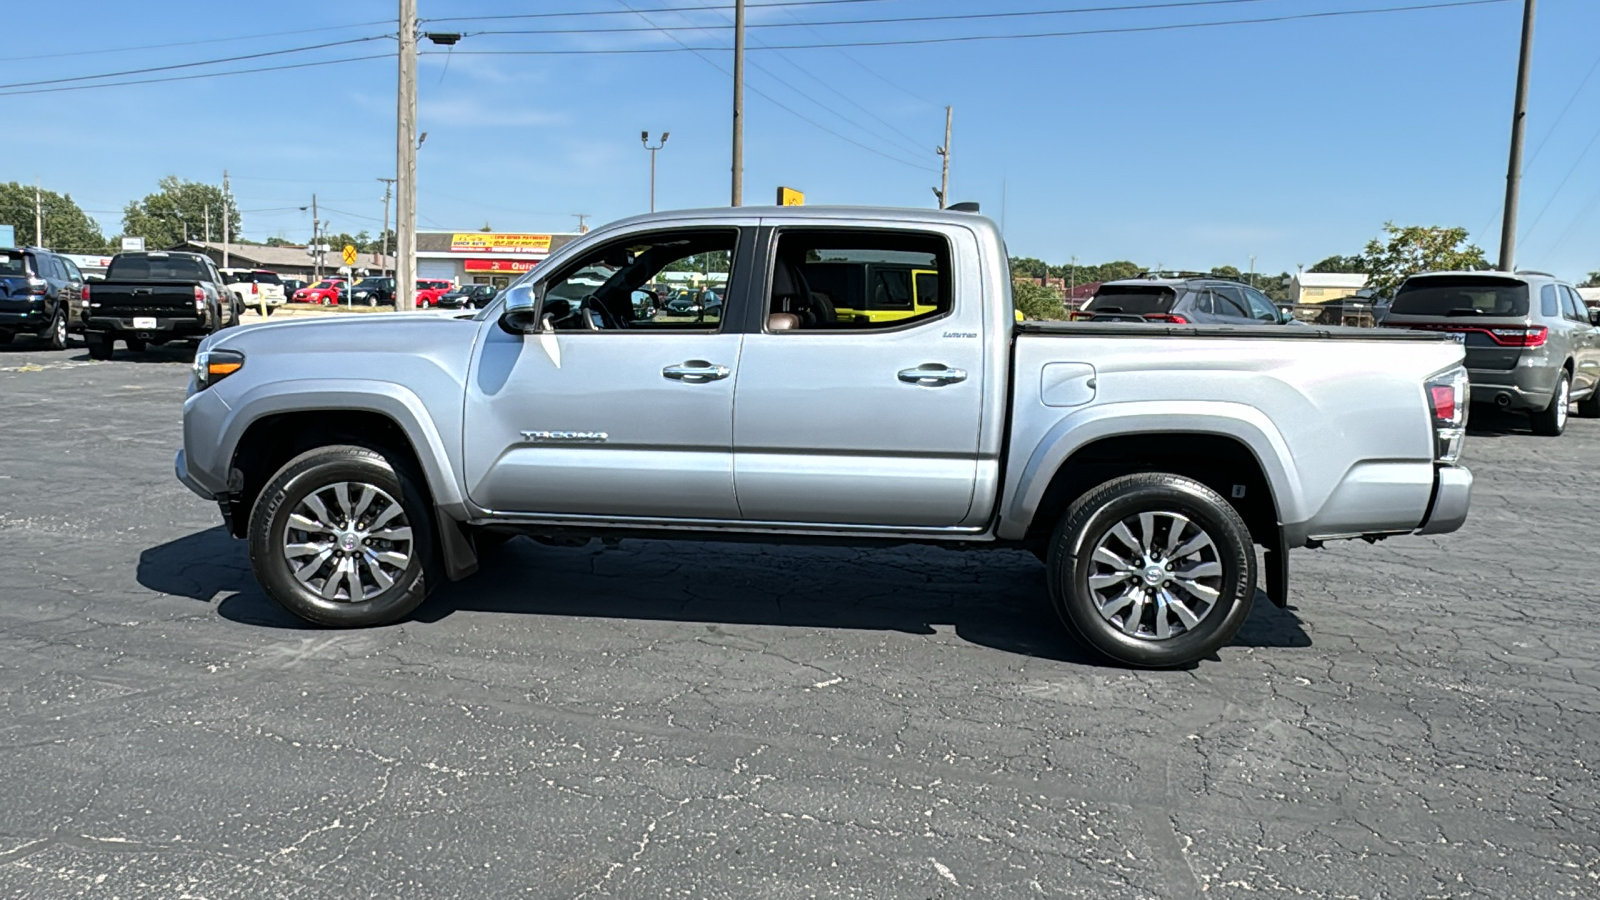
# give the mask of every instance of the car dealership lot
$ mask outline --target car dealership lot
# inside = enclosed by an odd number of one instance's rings
[[[1594,896],[1600,889],[1600,788],[1596,787],[1600,625],[1592,512],[1600,421],[1574,419],[1563,439],[1532,437],[1522,419],[1479,419],[1465,455],[1477,478],[1472,517],[1460,534],[1292,553],[1291,612],[1261,602],[1235,645],[1192,671],[1140,672],[1102,666],[1060,633],[1045,604],[1043,568],[1028,554],[985,557],[921,547],[879,551],[637,541],[564,549],[515,540],[400,626],[351,633],[309,629],[270,604],[250,576],[244,545],[223,535],[215,508],[187,493],[170,474],[189,352],[168,347],[98,363],[20,340],[0,350],[0,731],[7,764],[0,799],[0,894],[28,896],[849,896]]]

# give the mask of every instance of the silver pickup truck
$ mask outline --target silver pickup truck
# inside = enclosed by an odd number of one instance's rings
[[[331,626],[374,626],[406,617],[441,580],[469,576],[487,546],[517,533],[552,542],[637,536],[1028,549],[1047,564],[1050,599],[1066,627],[1106,656],[1140,667],[1187,665],[1227,645],[1246,618],[1257,589],[1259,545],[1267,597],[1285,603],[1288,550],[1338,539],[1452,532],[1466,519],[1472,476],[1459,466],[1467,404],[1462,345],[1445,336],[1377,330],[1015,322],[1007,251],[993,222],[974,213],[860,208],[741,208],[655,214],[612,223],[563,248],[476,313],[336,317],[230,329],[206,339],[197,355],[176,469],[178,480],[219,506],[228,529],[248,542],[253,571],[268,594],[303,619]],[[645,287],[664,282],[715,291],[721,304],[676,314]]]

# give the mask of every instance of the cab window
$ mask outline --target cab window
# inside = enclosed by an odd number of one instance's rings
[[[699,229],[632,236],[599,248],[573,262],[544,285],[540,317],[558,330],[589,331],[663,330],[715,331],[720,328],[738,235],[736,229]]]
[[[951,312],[950,254],[947,241],[940,235],[915,232],[795,228],[779,232],[768,299],[768,330],[773,332],[893,328],[939,318]]]

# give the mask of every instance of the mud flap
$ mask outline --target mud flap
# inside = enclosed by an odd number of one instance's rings
[[[1281,527],[1275,537],[1275,543],[1267,548],[1263,556],[1266,580],[1266,591],[1269,598],[1278,608],[1285,608],[1287,604],[1288,568],[1288,549]]]
[[[446,577],[452,581],[459,581],[478,571],[479,563],[475,547],[470,537],[463,530],[460,524],[436,508],[435,516]]]

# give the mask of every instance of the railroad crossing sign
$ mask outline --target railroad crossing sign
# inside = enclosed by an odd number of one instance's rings
[[[342,254],[342,260],[346,266],[353,266],[357,259],[357,250],[352,244],[347,244],[343,247]]]

